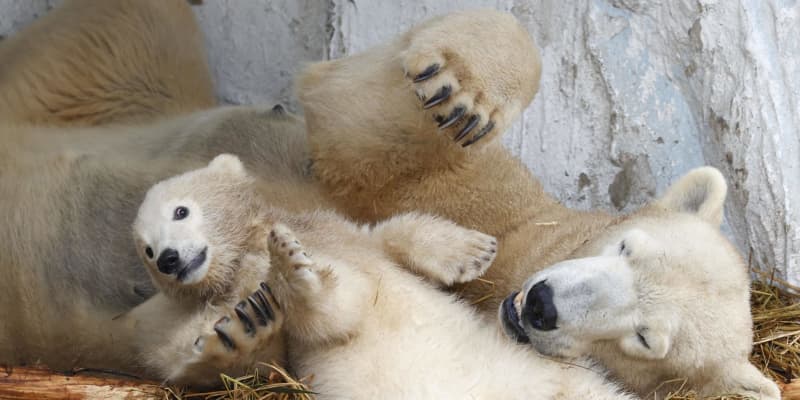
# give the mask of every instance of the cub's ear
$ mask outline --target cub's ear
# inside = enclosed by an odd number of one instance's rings
[[[723,208],[727,192],[727,185],[723,176],[715,167],[702,167],[693,170],[688,173],[670,187],[662,198],[658,200],[657,204],[671,211],[695,214],[699,217],[716,226],[721,225],[723,212]]]
[[[209,169],[236,175],[241,176],[247,175],[244,165],[237,156],[230,154],[220,154],[211,161],[208,166]]]

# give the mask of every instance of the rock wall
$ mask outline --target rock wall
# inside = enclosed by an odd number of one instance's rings
[[[206,35],[210,60],[221,100],[233,104],[287,102],[294,108],[290,79],[304,62],[352,54],[397,34],[425,17],[461,9],[485,6],[514,13],[534,36],[542,50],[544,69],[540,94],[503,141],[540,177],[549,191],[569,205],[580,208],[603,208],[614,212],[633,210],[665,189],[669,183],[694,166],[710,164],[723,170],[730,183],[726,230],[755,265],[777,268],[780,275],[796,285],[800,284],[800,20],[800,5],[797,0],[608,0],[407,0],[391,1],[339,0],[208,0],[194,7]],[[42,13],[57,0],[0,0],[0,35],[9,34]]]

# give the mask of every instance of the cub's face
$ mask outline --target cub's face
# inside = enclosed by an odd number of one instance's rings
[[[154,270],[181,285],[193,285],[203,280],[207,274],[210,261],[214,255],[214,249],[209,249],[208,233],[204,225],[204,208],[190,197],[170,198],[155,190],[153,197],[149,195],[140,209],[136,231],[137,245],[146,264]]]
[[[751,349],[752,327],[749,304],[749,279],[746,265],[736,249],[718,230],[726,191],[724,180],[715,169],[699,169],[689,174],[674,186],[661,201],[612,228],[580,250],[577,258],[556,264],[530,277],[518,292],[510,294],[500,307],[499,314],[506,333],[520,342],[528,342],[542,354],[563,357],[593,356],[604,364],[630,387],[640,393],[648,393],[660,384],[671,379],[688,379],[687,387],[698,388],[704,396],[731,393],[750,395],[776,394],[777,387],[749,364],[747,357]]]
[[[138,252],[157,285],[168,294],[191,294],[206,297],[224,290],[233,278],[239,258],[247,241],[250,214],[253,210],[252,180],[246,173],[240,161],[235,156],[221,155],[216,158],[206,167],[167,179],[153,186],[146,195],[133,226],[134,237]]]

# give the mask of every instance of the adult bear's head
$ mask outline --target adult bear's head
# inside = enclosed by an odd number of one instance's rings
[[[752,320],[750,312],[748,268],[738,251],[719,231],[727,187],[721,173],[712,167],[694,169],[671,187],[661,199],[615,224],[579,249],[574,258],[551,266],[530,277],[519,292],[511,294],[501,305],[499,313],[506,334],[522,342],[529,342],[544,355],[564,357],[592,356],[606,366],[632,389],[645,396],[661,385],[659,392],[665,393],[683,385],[700,390],[702,395],[741,394],[767,399],[779,399],[780,393],[776,386],[747,361],[752,347]]]

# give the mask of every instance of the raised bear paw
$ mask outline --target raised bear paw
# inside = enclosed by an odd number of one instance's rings
[[[307,295],[317,293],[325,285],[326,281],[332,278],[332,272],[330,267],[321,266],[313,262],[309,255],[290,229],[282,224],[275,224],[270,232],[268,242],[272,268],[276,269],[286,280],[292,292]]]
[[[454,283],[462,283],[474,280],[482,276],[491,265],[495,258],[497,251],[497,243],[494,237],[472,230],[462,228],[464,232],[459,232],[462,239],[460,242],[451,242],[440,247],[440,256],[431,261],[441,263],[442,270],[448,272]]]
[[[461,227],[449,221],[439,220],[432,224],[427,224],[416,234],[425,236],[414,238],[415,244],[409,248],[406,258],[414,264],[412,267],[446,286],[470,281],[482,276],[491,265],[497,253],[497,242],[495,238],[480,232]]]
[[[238,373],[246,373],[260,362],[265,363],[279,361],[283,358],[283,343],[279,335],[283,320],[281,311],[268,285],[262,282],[259,288],[231,309],[225,310],[220,318],[213,323],[212,329],[198,337],[193,344],[194,355],[185,368],[191,370],[194,364],[197,368],[211,366],[221,372]]]
[[[478,104],[480,93],[467,87],[463,87],[455,74],[444,65],[444,57],[440,54],[431,57],[427,60],[416,60],[410,64],[418,64],[427,65],[424,69],[420,68],[407,66],[406,71],[416,88],[416,94],[423,104],[423,109],[429,110],[441,130],[447,129],[454,126],[457,128],[451,134],[454,141],[464,147],[470,146],[489,135],[495,129],[495,123],[491,118],[497,114],[497,109],[483,104]]]
[[[411,33],[409,45],[402,55],[402,62],[405,73],[422,104],[422,108],[437,122],[440,129],[464,148],[479,142],[486,143],[505,130],[530,102],[538,88],[540,61],[537,49],[527,33],[510,14],[487,11],[458,13],[419,28]]]
[[[426,214],[406,213],[385,221],[374,227],[372,234],[380,237],[383,243],[383,250],[397,263],[437,283],[448,286],[473,280],[484,274],[496,257],[498,244],[495,238],[481,232],[463,227],[449,220]]]

